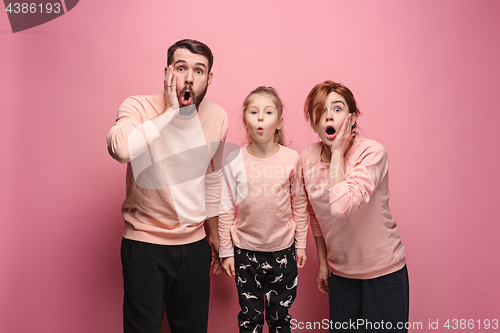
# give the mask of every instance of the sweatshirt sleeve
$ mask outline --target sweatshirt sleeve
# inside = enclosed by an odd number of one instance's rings
[[[311,205],[309,200],[308,199],[307,205],[307,209],[309,216],[309,220],[311,227],[312,232],[314,237],[322,237],[323,235],[313,209]]]
[[[329,189],[329,199],[331,215],[337,218],[342,218],[359,209],[369,202],[372,194],[387,173],[388,169],[388,158],[385,148],[379,144],[372,144],[364,149],[360,155],[356,158],[353,166],[346,175],[346,179]]]
[[[144,151],[155,141],[160,137],[160,134],[154,125],[151,121],[143,121],[145,114],[144,106],[134,97],[129,97],[123,102],[119,108],[116,121],[107,136],[107,144],[109,154],[120,163],[128,163],[134,158],[138,156]]]
[[[307,231],[308,226],[307,221],[307,199],[303,182],[301,157],[297,154],[295,166],[290,178],[291,186],[290,190],[291,192],[291,207],[293,219],[296,227],[295,232],[295,247],[297,248],[306,249]]]
[[[236,190],[237,182],[232,173],[231,170],[230,164],[226,164],[222,170],[223,180],[218,223],[218,227],[220,247],[219,254],[220,258],[229,257],[234,255],[233,248],[233,242],[231,236],[230,228],[235,223],[234,218],[236,197]]]
[[[215,150],[207,173],[205,177],[205,205],[207,214],[207,218],[214,217],[219,215],[221,192],[222,165],[223,159],[225,142],[228,129],[227,118],[224,118],[224,120],[221,131],[221,137],[220,142],[212,143],[209,144],[210,151]]]
[[[307,188],[304,183],[305,192],[307,200],[307,212],[309,216],[309,224],[310,222],[312,232],[314,237],[322,237],[322,233],[317,219],[314,211],[310,202],[308,193],[307,192]],[[303,176],[306,176],[306,170],[311,167],[308,162],[309,157],[311,153],[311,145],[301,152],[301,157]]]

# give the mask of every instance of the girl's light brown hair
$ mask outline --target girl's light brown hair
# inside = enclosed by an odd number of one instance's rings
[[[273,87],[259,86],[251,92],[245,99],[243,103],[243,121],[245,118],[245,114],[248,107],[256,95],[264,95],[269,96],[272,100],[277,110],[278,114],[278,118],[282,118],[283,110],[283,104],[277,92]],[[274,136],[274,141],[279,144],[284,146],[285,145],[283,125],[279,128],[281,129],[276,129]],[[252,139],[250,135],[247,130],[247,140],[250,144]]]
[[[353,93],[345,86],[341,83],[339,83],[329,80],[317,85],[311,90],[306,99],[304,107],[304,115],[306,120],[308,120],[313,128],[319,123],[325,104],[326,98],[331,92],[335,92],[341,95],[345,100],[347,104],[349,112],[356,114],[356,120],[361,113],[356,103]],[[356,122],[352,128],[356,128]]]

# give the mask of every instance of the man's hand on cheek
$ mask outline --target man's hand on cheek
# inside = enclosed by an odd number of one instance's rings
[[[179,110],[179,103],[177,94],[176,87],[177,78],[171,65],[169,65],[166,72],[164,83],[164,93],[165,107],[165,111],[174,109],[175,110]]]

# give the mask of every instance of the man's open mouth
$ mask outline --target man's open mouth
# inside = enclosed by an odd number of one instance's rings
[[[186,90],[182,93],[181,100],[181,104],[185,106],[191,104],[192,97],[192,93],[188,90]]]
[[[333,126],[330,125],[326,127],[326,137],[330,140],[334,138],[335,136],[336,131]]]

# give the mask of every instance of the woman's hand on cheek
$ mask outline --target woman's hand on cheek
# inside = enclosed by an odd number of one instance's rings
[[[335,153],[345,155],[346,151],[349,146],[351,138],[355,135],[352,132],[352,127],[354,122],[352,113],[350,113],[345,119],[341,129],[335,137],[332,143],[331,148],[332,155]]]

